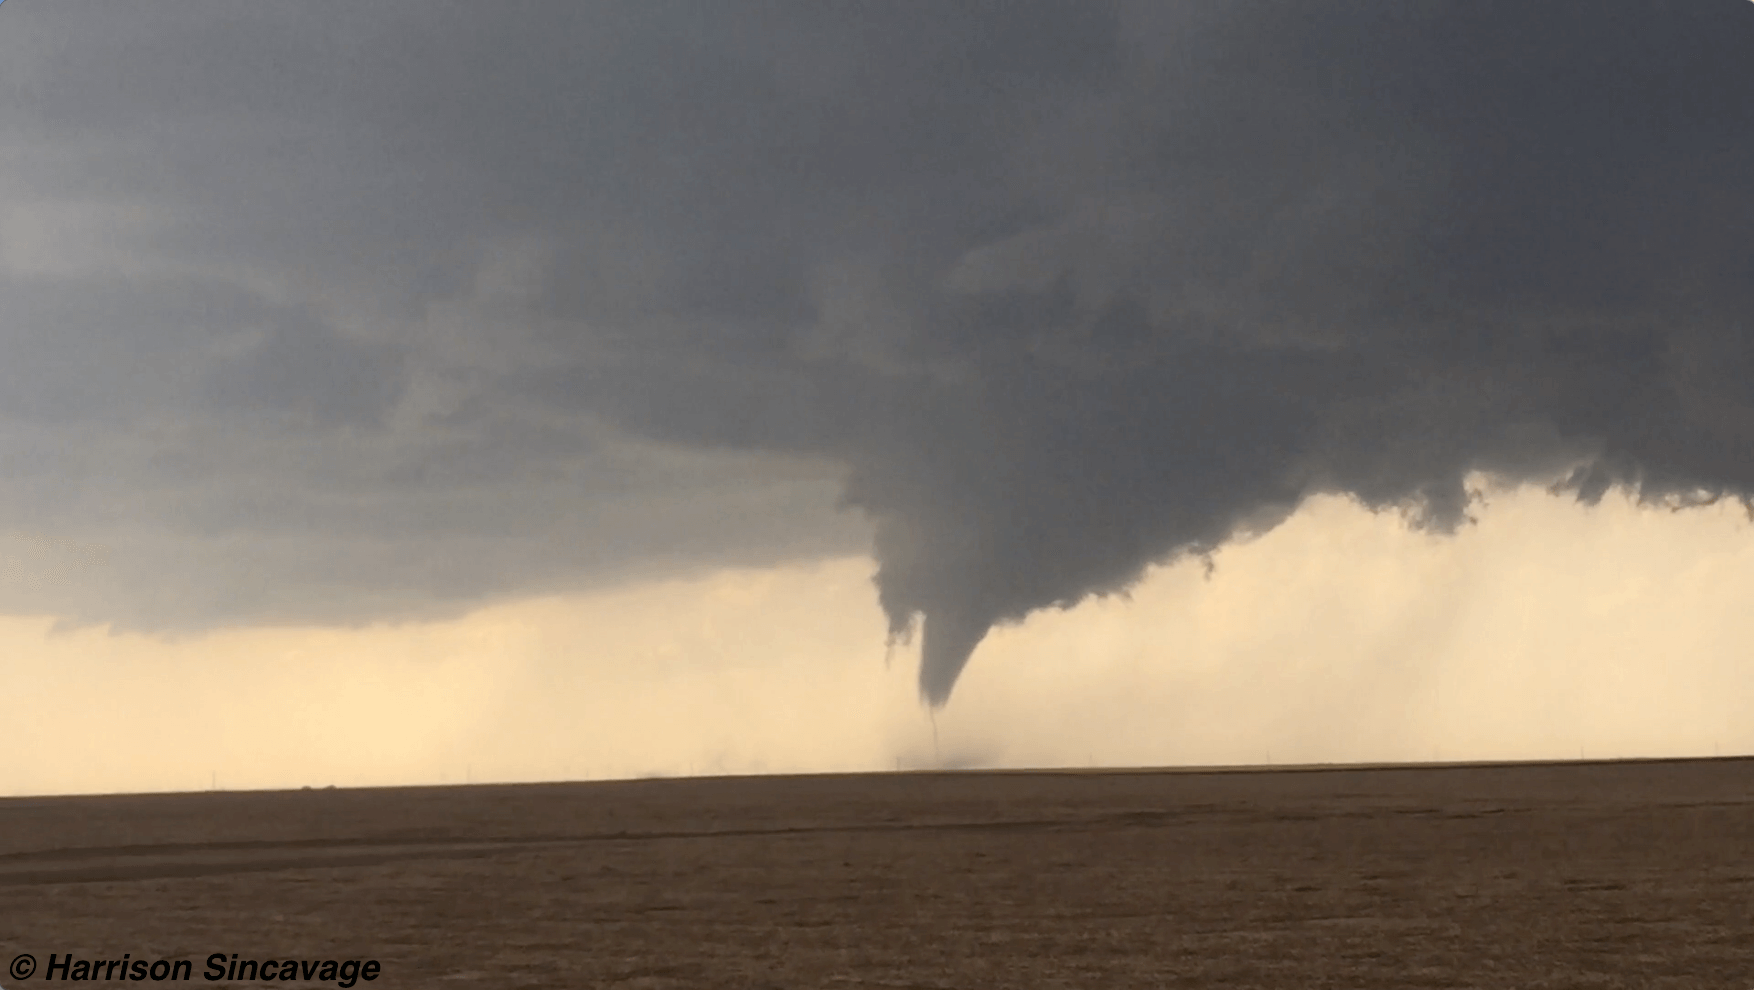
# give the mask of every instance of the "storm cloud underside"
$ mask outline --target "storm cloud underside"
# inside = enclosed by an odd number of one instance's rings
[[[0,522],[111,544],[118,574],[170,574],[152,591],[121,580],[96,601],[83,581],[1,588],[12,606],[165,629],[280,619],[388,619],[610,575],[703,562],[808,557],[844,547],[837,524],[790,510],[829,469],[874,528],[878,592],[894,638],[921,629],[921,693],[940,706],[989,627],[1129,587],[1148,566],[1268,528],[1313,494],[1342,493],[1446,529],[1465,520],[1472,475],[1557,484],[1589,501],[1617,484],[1677,504],[1754,492],[1754,251],[1754,7],[1742,0],[1276,4],[1013,0],[1003,4],[310,2],[274,6],[168,0],[146,6],[13,4],[0,13],[8,109],[0,113],[9,227],[0,288],[8,361],[0,370]],[[691,497],[716,513],[678,527]]]

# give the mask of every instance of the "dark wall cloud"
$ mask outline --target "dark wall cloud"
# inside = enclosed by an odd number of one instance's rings
[[[0,15],[7,236],[1,454],[26,461],[52,437],[102,437],[112,454],[79,464],[62,452],[0,483],[0,509],[14,526],[109,536],[137,570],[173,574],[174,597],[86,583],[38,592],[28,606],[147,626],[397,617],[577,582],[700,564],[806,557],[850,548],[844,519],[803,506],[830,475],[875,531],[877,591],[895,637],[921,629],[923,696],[940,705],[990,626],[1129,586],[1150,565],[1273,525],[1311,494],[1340,492],[1445,529],[1464,521],[1474,471],[1599,496],[1614,484],[1679,501],[1754,491],[1754,252],[1754,8],[1743,0],[1327,3],[558,3],[314,2],[269,6],[167,2],[9,5]],[[216,531],[256,562],[240,599],[233,558],[211,550]]]

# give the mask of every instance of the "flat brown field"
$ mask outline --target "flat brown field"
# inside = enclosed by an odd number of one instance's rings
[[[384,973],[371,987],[1101,988],[1754,987],[1754,760],[1697,761],[1238,772],[944,773],[0,800],[0,967],[23,951],[39,959],[38,975],[7,990],[41,985],[50,952],[82,958],[193,958],[196,984],[212,951],[256,958],[377,958]]]

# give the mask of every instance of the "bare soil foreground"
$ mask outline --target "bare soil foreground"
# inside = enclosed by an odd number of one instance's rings
[[[22,983],[0,972],[7,990],[43,985],[50,953],[86,959],[193,959],[196,985],[212,952],[258,959],[379,959],[383,974],[365,987],[1086,988],[1754,987],[1754,760],[1701,761],[1230,772],[949,773],[0,800],[0,966],[31,952],[38,972]]]

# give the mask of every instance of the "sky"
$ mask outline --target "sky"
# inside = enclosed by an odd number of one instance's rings
[[[1754,591],[1747,497],[1754,489],[1754,257],[1744,246],[1754,223],[1754,7],[1736,0],[1276,4],[1042,0],[931,4],[309,0],[297,4],[13,0],[0,10],[0,687],[13,702],[0,794],[972,766],[1139,765],[1751,752],[1738,602]]]

